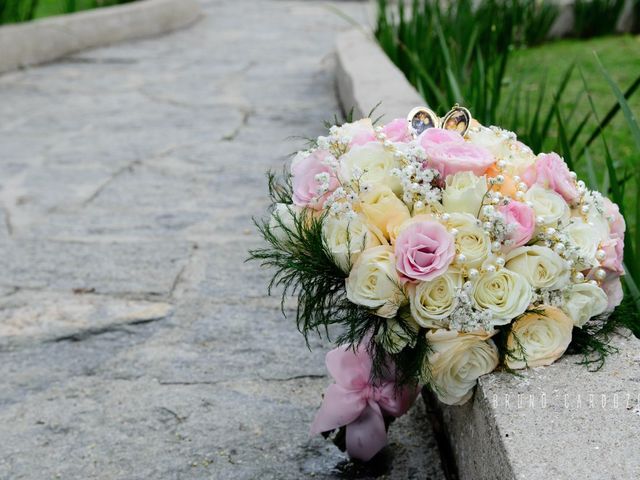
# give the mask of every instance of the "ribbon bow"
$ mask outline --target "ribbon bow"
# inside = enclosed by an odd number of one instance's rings
[[[333,430],[346,425],[346,447],[350,457],[365,461],[369,460],[386,445],[386,429],[383,415],[398,417],[404,414],[415,400],[418,392],[418,386],[405,386],[398,388],[393,380],[393,375],[379,380],[375,384],[371,383],[372,360],[366,350],[361,344],[355,350],[349,347],[339,347],[326,354],[326,367],[336,382],[326,389],[322,405],[311,426],[311,435]]]

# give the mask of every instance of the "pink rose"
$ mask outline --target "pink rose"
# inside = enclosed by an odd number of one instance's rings
[[[612,202],[612,201],[605,197],[604,200],[605,214],[607,218],[608,216],[610,229],[612,236],[616,236],[619,238],[623,239],[626,228],[625,221],[623,217],[620,213],[618,205]]]
[[[580,197],[575,180],[572,176],[568,167],[562,158],[554,152],[549,154],[540,154],[533,165],[527,168],[521,175],[522,180],[530,187],[534,184],[538,184],[559,194],[569,203],[575,203]]]
[[[293,193],[292,199],[294,204],[298,206],[312,208],[317,210],[321,209],[327,196],[338,187],[339,183],[334,173],[329,166],[324,163],[325,158],[332,156],[329,152],[322,150],[317,150],[307,156],[300,154],[294,159],[291,166]],[[323,194],[318,193],[318,189],[321,185],[316,178],[317,174],[327,173],[329,181],[328,186],[328,191]]]
[[[408,123],[406,119],[395,119],[383,127],[382,132],[386,135],[387,139],[393,142],[408,142],[412,140],[412,136],[410,132],[408,127]]]
[[[608,303],[607,307],[606,312],[611,312],[622,302],[623,296],[623,291],[621,281],[619,276],[611,275],[601,284],[601,288],[604,290],[607,295],[608,299]]]
[[[458,172],[469,171],[479,176],[484,174],[488,167],[495,162],[492,155],[486,148],[466,142],[460,134],[452,131],[432,127],[421,134],[418,140],[428,156],[425,166],[437,169],[443,178]]]
[[[400,278],[404,281],[418,280],[423,281],[432,280],[445,272],[452,261],[455,253],[454,238],[443,225],[434,221],[419,221],[410,225],[401,232],[396,239],[395,249],[396,261],[396,267],[400,274]]]
[[[605,260],[601,264],[602,267],[620,275],[624,274],[624,269],[622,265],[623,260],[624,244],[623,240],[616,236],[601,243],[600,248],[605,252],[606,256]]]
[[[512,247],[518,247],[524,245],[531,240],[536,226],[535,213],[533,208],[524,203],[512,200],[509,204],[499,207],[498,211],[503,215],[508,226],[514,229],[509,233],[509,239],[514,242]]]

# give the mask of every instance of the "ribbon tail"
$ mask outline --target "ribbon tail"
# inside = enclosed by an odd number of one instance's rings
[[[366,405],[366,400],[363,399],[360,392],[349,391],[336,384],[332,384],[326,389],[323,402],[311,426],[310,433],[313,435],[332,430],[351,423],[359,417]]]
[[[346,441],[347,451],[350,457],[364,461],[368,461],[385,446],[387,442],[387,438],[384,420],[379,406],[374,402],[369,402],[358,418],[347,426],[346,433]]]

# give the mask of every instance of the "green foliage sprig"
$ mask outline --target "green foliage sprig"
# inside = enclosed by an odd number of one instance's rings
[[[287,296],[297,295],[296,324],[309,346],[309,334],[315,334],[330,339],[329,326],[340,326],[335,343],[352,347],[364,343],[373,360],[373,377],[387,376],[388,359],[396,365],[396,379],[399,384],[416,383],[423,375],[423,364],[429,349],[423,330],[417,329],[399,314],[393,319],[381,318],[370,309],[350,302],[346,296],[345,282],[346,276],[331,253],[323,234],[323,221],[327,213],[314,214],[308,210],[297,212],[291,209],[291,222],[284,221],[279,215],[272,216],[273,220],[254,221],[267,246],[251,250],[249,260],[259,261],[262,266],[274,269],[274,274],[268,286],[269,295],[276,287],[282,290],[282,310],[285,315],[284,304]],[[269,192],[273,203],[291,203],[291,177],[286,172],[282,177],[269,172],[268,176]],[[397,352],[391,352],[380,346],[392,335],[398,335],[406,341],[406,346]]]

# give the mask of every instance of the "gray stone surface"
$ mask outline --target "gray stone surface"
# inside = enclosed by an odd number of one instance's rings
[[[640,477],[640,458],[637,442],[640,431],[640,341],[627,331],[613,336],[611,343],[619,350],[597,371],[591,371],[578,363],[583,357],[568,355],[550,366],[521,371],[521,377],[499,372],[481,377],[473,401],[462,407],[440,406],[449,431],[461,479],[505,479],[530,480],[544,478],[567,480],[578,478],[589,479],[627,479]]]
[[[310,352],[292,322],[294,299],[286,305],[289,318],[283,318],[278,299],[265,296],[269,273],[244,262],[249,248],[260,245],[250,217],[264,215],[267,204],[264,170],[280,167],[287,154],[301,145],[289,136],[321,134],[323,122],[340,109],[335,95],[333,46],[336,35],[349,25],[327,7],[332,5],[357,18],[365,17],[365,5],[346,2],[201,0],[206,17],[192,28],[159,38],[86,52],[51,65],[0,75],[0,249],[0,479],[233,479],[368,478],[375,473],[398,479],[443,479],[439,456],[421,404],[391,428],[390,444],[376,470],[355,471],[342,453],[320,438],[308,438],[308,428],[328,381],[323,361],[328,344],[312,338]]]
[[[122,41],[147,37],[157,35],[183,27],[196,21],[202,13],[196,0],[140,0],[135,3],[79,12],[74,14],[52,17],[21,24],[2,26],[0,30],[0,50],[3,54],[0,58],[0,73],[27,66],[44,63],[85,49],[108,45]]]
[[[344,110],[348,112],[353,108],[355,118],[361,118],[367,115],[379,103],[375,117],[384,114],[383,121],[389,121],[395,118],[405,118],[412,108],[425,105],[424,101],[409,82],[401,71],[397,69],[389,58],[374,40],[370,32],[359,28],[355,28],[338,36],[336,43],[337,59],[337,83],[340,100]]]

